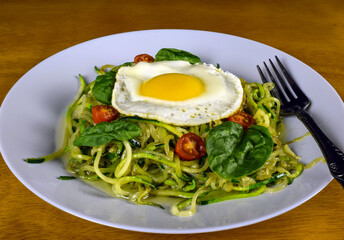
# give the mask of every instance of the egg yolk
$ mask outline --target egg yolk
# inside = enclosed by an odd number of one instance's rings
[[[158,75],[145,82],[141,87],[141,95],[158,99],[172,101],[181,101],[196,97],[200,95],[204,91],[205,87],[203,83],[200,79],[193,76],[188,75],[179,73],[168,73],[166,74]]]

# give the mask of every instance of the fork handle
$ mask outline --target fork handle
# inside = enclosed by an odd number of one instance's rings
[[[330,171],[332,175],[342,186],[344,189],[344,154],[339,148],[335,146],[318,126],[311,116],[303,109],[296,114],[299,119],[303,122],[315,139],[319,146],[325,158]]]

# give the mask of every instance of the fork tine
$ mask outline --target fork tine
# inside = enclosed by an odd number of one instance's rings
[[[261,79],[263,83],[267,83],[269,82],[263,73],[260,67],[258,66],[260,65],[257,65],[257,69],[261,78]],[[277,92],[276,88],[274,88],[271,90],[271,94],[272,96],[277,98],[280,99],[279,93]]]
[[[288,87],[285,83],[285,82],[275,66],[271,60],[270,58],[269,61],[275,73],[275,75],[276,75],[281,87],[283,88],[279,91],[284,91],[284,92],[287,96],[290,99],[288,100],[294,99],[294,97]]]
[[[287,99],[286,99],[277,82],[272,74],[269,69],[266,63],[264,62],[263,62],[270,79],[274,84],[275,85],[274,90],[276,90],[277,96],[274,96],[281,100],[282,104],[283,103],[287,102]]]
[[[277,56],[275,56],[277,62],[284,76],[297,97],[298,98],[304,98],[302,99],[307,100],[307,98],[305,94],[303,93],[294,80],[289,74]]]
[[[261,67],[260,69],[259,65],[257,65],[257,69],[261,78],[261,79],[263,83],[267,83],[268,81],[262,72]]]

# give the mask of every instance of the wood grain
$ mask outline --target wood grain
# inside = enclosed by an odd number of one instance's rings
[[[30,1],[2,0],[0,4],[0,98],[2,102],[7,93],[20,77],[42,60],[64,49],[84,41],[107,35],[130,31],[150,29],[193,29],[220,32],[240,36],[270,45],[290,54],[307,64],[321,74],[334,88],[343,100],[344,96],[344,6],[343,0],[313,1],[275,1],[271,0],[253,1],[149,1],[145,0],[117,1],[106,0],[92,1],[52,1],[34,0]],[[338,183],[333,181],[322,191],[313,198],[295,209],[272,219],[252,225],[231,230],[201,234],[187,235],[167,235],[133,232],[104,226],[81,219],[55,208],[39,198],[23,186],[10,171],[1,157],[0,162],[0,239],[149,239],[308,239],[323,239],[340,240],[344,239],[344,192]]]

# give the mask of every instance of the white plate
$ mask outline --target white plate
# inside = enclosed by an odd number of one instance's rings
[[[2,155],[10,169],[22,183],[39,197],[60,209],[88,220],[113,227],[145,232],[166,233],[194,233],[215,231],[234,228],[259,222],[276,216],[294,208],[312,197],[327,185],[332,180],[326,165],[321,163],[306,171],[284,190],[273,194],[266,193],[254,198],[234,200],[205,206],[199,206],[197,214],[192,217],[182,218],[172,216],[169,211],[149,206],[138,206],[119,199],[115,199],[79,181],[60,181],[55,178],[66,174],[61,161],[55,160],[42,164],[28,164],[22,160],[28,157],[38,157],[52,152],[55,148],[56,131],[60,115],[76,93],[78,88],[77,74],[82,74],[88,82],[95,80],[94,66],[100,66],[104,64],[119,64],[132,60],[135,55],[142,53],[154,55],[160,48],[169,47],[187,50],[197,55],[205,62],[214,64],[219,63],[221,67],[250,82],[260,81],[256,66],[277,54],[312,101],[311,114],[337,146],[344,150],[344,129],[341,121],[344,117],[344,106],[342,100],[326,80],[308,66],[291,56],[272,47],[253,41],[229,35],[211,32],[183,30],[150,30],[111,35],[86,42],[67,49],[54,55],[40,63],[23,76],[10,91],[3,102],[0,113],[0,143]],[[292,145],[293,149],[303,157],[301,162],[306,163],[322,155],[312,137],[307,137],[301,142]],[[287,138],[292,139],[307,132],[306,128],[294,117],[288,117],[286,121],[288,128]]]

